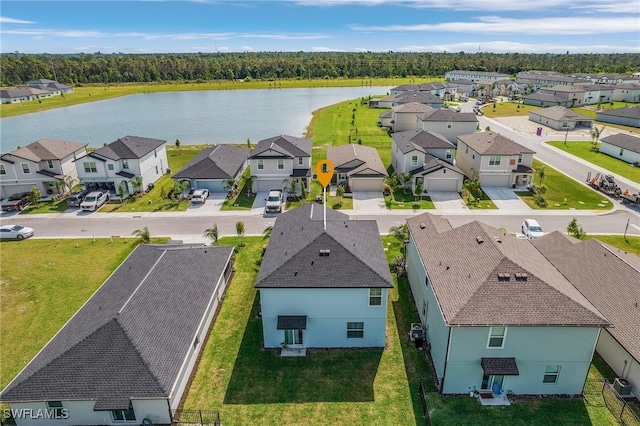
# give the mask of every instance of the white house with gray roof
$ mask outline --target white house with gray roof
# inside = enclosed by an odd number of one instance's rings
[[[249,148],[221,144],[201,150],[196,156],[171,177],[176,181],[189,181],[190,188],[197,189],[207,189],[211,193],[215,192],[222,193],[229,191],[227,180],[233,179],[237,183],[242,176],[248,164]]]
[[[640,257],[605,244],[595,239],[580,241],[556,231],[530,241],[612,324],[612,327],[602,329],[595,349],[620,378],[627,380],[631,383],[633,392],[636,396],[640,396],[640,285]]]
[[[443,136],[449,141],[455,145],[457,144],[457,136],[461,134],[466,134],[473,133],[477,130],[478,120],[474,113],[467,113],[459,112],[449,109],[429,109],[417,116],[416,128],[437,133]]]
[[[464,394],[476,390],[482,394],[581,395],[598,337],[603,327],[610,327],[610,321],[550,262],[529,242],[477,221],[454,228],[442,217],[426,213],[407,219],[410,235],[406,250],[406,269],[411,290],[420,321],[424,327],[439,390],[443,394]]]
[[[251,173],[254,178],[252,192],[264,192],[274,189],[284,189],[286,185],[285,180],[295,178],[309,190],[310,188],[313,142],[308,139],[285,135],[279,135],[259,141],[250,153],[249,162]]]
[[[339,146],[329,147],[327,150],[327,159],[333,163],[334,167],[334,174],[332,178],[332,184],[343,185],[348,188],[353,192],[358,191],[374,191],[383,192],[384,178],[388,177],[388,173],[376,149],[375,148],[357,144],[348,144]]]
[[[391,109],[391,126],[392,132],[399,132],[409,130],[413,130],[417,128],[417,117],[434,109],[429,106],[419,102],[412,102],[393,106]]]
[[[640,137],[624,133],[618,133],[600,139],[599,151],[603,153],[631,164],[636,163],[636,165],[640,163]]]
[[[78,177],[85,187],[92,189],[107,190],[111,192],[112,197],[117,194],[121,184],[126,188],[125,192],[130,194],[144,190],[146,186],[155,182],[164,174],[169,171],[165,145],[167,141],[137,136],[125,136],[80,158],[76,162]],[[134,178],[142,178],[142,187],[136,189],[130,181]]]
[[[596,112],[596,120],[600,122],[616,124],[640,128],[640,106],[627,106],[627,107],[612,109],[603,109]]]
[[[572,130],[577,127],[581,127],[591,129],[593,124],[593,119],[578,113],[568,108],[561,106],[555,106],[533,110],[529,111],[529,120],[533,122],[541,124],[556,130]]]
[[[474,82],[481,80],[485,80],[496,81],[500,80],[509,79],[509,75],[493,72],[478,71],[464,70],[453,70],[445,73],[445,79],[447,82],[455,80],[468,80]]]
[[[39,418],[16,418],[17,426],[142,424],[147,418],[153,424],[171,424],[171,410],[178,407],[231,275],[233,247],[214,247],[199,245],[139,245],[108,279],[7,386],[0,394],[0,401],[9,403],[11,409],[47,413]],[[54,422],[50,415],[58,415]]]
[[[469,179],[479,178],[481,186],[525,186],[529,183],[533,183],[534,170],[532,168],[532,163],[535,152],[496,132],[481,132],[465,135],[459,135],[456,156],[456,164],[465,174]]]
[[[277,218],[262,260],[255,286],[259,291],[265,348],[339,348],[372,347],[381,348],[385,346],[388,291],[393,285],[376,221],[366,220],[350,221],[348,215],[326,208],[326,227],[323,206],[311,203],[283,213]]]

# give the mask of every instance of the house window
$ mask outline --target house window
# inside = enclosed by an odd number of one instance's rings
[[[347,322],[347,338],[363,338],[364,336],[364,323],[362,322]]]
[[[411,158],[411,165],[413,166],[417,166],[418,164],[418,157],[417,155],[413,155]]]
[[[303,165],[303,157],[298,157],[298,165],[301,165],[299,166]]]
[[[370,288],[369,291],[369,306],[381,306],[382,304],[382,289],[380,288]]]
[[[264,170],[264,160],[260,159],[258,159],[257,162],[257,166],[258,170]]]
[[[445,153],[445,158],[449,160],[452,159],[452,150],[446,150]]]
[[[468,154],[468,148],[469,150],[468,146],[465,146],[465,153]]]
[[[129,169],[129,165],[128,160],[122,160],[122,168],[125,169]]]
[[[0,175],[5,175],[7,174],[6,171],[4,164],[0,164]]]
[[[157,157],[157,150],[154,150],[154,157],[158,158]]]
[[[112,417],[114,421],[120,421],[124,422],[131,421],[136,421],[136,419],[134,411],[131,405],[130,403],[128,410],[113,410],[111,411]]]
[[[193,344],[193,349],[195,350],[199,344],[199,339],[197,335]]]
[[[24,174],[30,174],[30,168],[28,163],[21,163],[22,170]]]
[[[548,384],[557,384],[560,369],[560,365],[547,365],[545,371],[545,373],[543,379],[543,383]]]
[[[568,128],[569,126],[568,122],[563,122],[562,124],[562,128]]]
[[[522,154],[519,154],[517,163],[520,164],[522,163]]]
[[[491,348],[502,349],[504,346],[504,342],[506,335],[506,331],[507,331],[506,327],[490,327],[487,348]]]
[[[155,167],[155,171],[157,175],[159,173],[157,164]]]
[[[284,159],[278,159],[277,162],[277,166],[278,170],[284,170]]]
[[[85,173],[97,173],[97,167],[95,162],[83,162]]]
[[[619,156],[622,156],[624,152],[624,149],[621,148],[619,154]]]
[[[107,167],[109,171],[113,171],[114,169],[114,164],[110,163],[107,166]]]
[[[451,128],[452,127],[452,123],[451,122],[447,122],[447,128]]]
[[[53,169],[54,167],[53,161],[51,160],[47,160],[47,165],[49,169]]]
[[[501,162],[501,156],[497,156],[493,155],[489,157],[489,165],[492,166],[499,166]]]
[[[56,419],[62,419],[66,418],[65,414],[65,410],[61,401],[47,401],[47,407],[49,411],[53,416]]]

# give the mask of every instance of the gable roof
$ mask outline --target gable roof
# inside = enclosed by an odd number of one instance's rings
[[[140,245],[136,249],[2,392],[0,400],[9,402],[78,399],[96,401],[94,409],[126,409],[131,398],[165,398],[170,397],[204,315],[220,278],[224,273],[232,253],[233,247],[210,247],[199,245]]]
[[[134,136],[126,136],[98,149],[91,154],[93,154],[108,158],[112,160],[131,159],[139,159],[143,157],[166,143],[167,141],[163,140]]]
[[[562,103],[569,102],[568,100],[552,94],[548,93],[543,93],[538,92],[522,96],[523,99],[528,100],[532,100],[544,102],[549,102]]]
[[[412,150],[427,151],[430,149],[455,149],[455,145],[438,133],[419,129],[410,130],[392,133],[391,136],[393,141],[404,155]]]
[[[450,326],[485,326],[489,325],[518,326],[608,326],[609,322],[598,311],[528,240],[522,240],[482,223],[475,221],[456,228],[447,229],[440,218],[435,218],[428,212],[407,220],[411,236],[424,265],[446,323]],[[509,280],[499,274],[508,274]]]
[[[376,149],[374,148],[358,144],[348,144],[339,146],[331,147],[327,149],[327,159],[333,162],[336,171],[344,172],[349,176],[365,173],[368,175],[372,174],[386,177],[388,174],[382,162]]]
[[[251,152],[250,158],[256,158],[266,153],[273,153],[275,156],[291,158],[298,157],[310,157],[312,152],[313,144],[312,140],[286,135],[281,135],[259,141]]]
[[[481,155],[508,155],[531,154],[535,154],[535,152],[496,132],[479,132],[471,134],[458,135],[458,140],[462,142]]]
[[[629,134],[618,133],[600,139],[601,143],[606,143],[614,146],[628,150],[633,152],[640,153],[640,138]]]
[[[570,280],[573,284],[614,326],[607,331],[640,363],[640,272],[637,265],[640,258],[604,244],[596,239],[591,239],[580,241],[555,231],[530,242],[565,276]],[[628,256],[635,258],[636,267],[629,261]]]
[[[327,208],[326,231],[323,222],[324,208],[311,202],[302,206],[281,214],[276,221],[260,267],[255,288],[393,288],[390,272],[381,241],[377,223],[371,220],[363,220],[351,221],[348,215]],[[320,250],[329,250],[328,256],[321,256]]]
[[[465,176],[464,172],[456,166],[441,159],[433,156],[428,153],[425,153],[425,161],[423,166],[412,170],[409,173],[412,175],[417,175],[426,176],[441,169],[445,168],[454,172],[461,176]]]
[[[7,98],[11,99],[15,98],[26,97],[37,95],[43,95],[51,93],[46,90],[38,89],[40,88],[24,87],[18,88],[9,88],[0,90],[0,98]]]
[[[202,150],[190,161],[173,176],[174,179],[226,179],[231,177],[235,177],[247,160],[250,151],[249,148],[239,147],[222,144],[207,148]]]
[[[613,109],[606,109],[596,112],[596,115],[605,115],[626,118],[640,119],[640,106],[626,106],[628,107]]]
[[[474,113],[469,113],[457,112],[453,110],[446,108],[440,109],[434,109],[426,111],[423,115],[418,115],[418,119],[424,122],[473,122],[477,123],[478,120]]]
[[[81,149],[86,147],[89,144],[85,143],[66,141],[51,139],[42,139],[10,152],[7,154],[35,162],[39,162],[45,160],[61,160]]]
[[[551,107],[543,108],[530,111],[530,114],[537,115],[541,117],[548,118],[557,121],[563,120],[570,121],[593,121],[593,119],[578,113],[568,108],[561,106],[553,106]]]
[[[409,102],[407,103],[397,104],[391,107],[392,113],[423,113],[427,111],[432,109],[431,107],[423,103],[419,102]]]

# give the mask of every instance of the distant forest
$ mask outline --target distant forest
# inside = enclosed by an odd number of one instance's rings
[[[130,54],[74,54],[64,55],[8,53],[0,55],[0,85],[5,86],[23,86],[29,81],[41,78],[47,78],[71,85],[94,84],[169,82],[251,79],[259,80],[344,78],[349,79],[403,77],[443,77],[446,71],[457,70],[489,71],[515,75],[520,71],[535,70],[555,71],[560,73],[625,74],[640,71],[640,54],[533,54],[511,53],[500,54],[490,53],[347,53],[263,52],[259,53]]]

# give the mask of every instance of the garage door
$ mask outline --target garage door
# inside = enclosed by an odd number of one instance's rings
[[[352,191],[383,191],[383,178],[350,178],[349,182]]]
[[[284,188],[284,184],[283,184],[281,179],[275,180],[264,180],[260,179],[255,181],[256,186],[257,188],[256,192],[264,192],[268,191],[272,189],[282,189]]]
[[[455,192],[459,191],[459,179],[454,179],[450,178],[446,179],[438,178],[431,178],[427,180],[425,191],[431,192],[444,191]]]
[[[10,185],[6,186],[2,186],[2,198],[7,198],[12,195],[16,193],[29,192],[33,186],[34,185]],[[37,185],[39,190],[42,190],[40,186],[38,185]]]
[[[219,181],[204,180],[196,181],[195,187],[198,189],[207,189],[211,193],[217,192],[218,193],[227,192],[224,188],[224,184]]]
[[[483,175],[480,180],[482,186],[494,186],[505,187],[510,185],[510,175]]]

